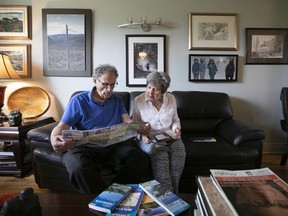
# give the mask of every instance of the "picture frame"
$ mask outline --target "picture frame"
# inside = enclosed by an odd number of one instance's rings
[[[1,5],[0,8],[0,18],[1,22],[0,29],[0,40],[13,40],[11,39],[20,40],[31,39],[31,24],[32,20],[31,15],[31,6],[7,6]]]
[[[246,53],[245,64],[288,64],[288,28],[245,28],[246,48]]]
[[[166,66],[165,68],[166,58],[166,35],[126,35],[126,86],[135,87],[142,87],[146,86],[146,78],[149,73],[154,71],[165,72]]]
[[[91,9],[42,9],[43,42],[43,72],[44,76],[80,77],[88,77],[92,75],[92,13]]]
[[[189,50],[206,50],[229,51],[233,51],[238,50],[238,14],[234,13],[189,13]]]
[[[188,67],[189,81],[192,82],[216,82],[218,81],[233,82],[237,81],[238,75],[238,55],[225,54],[221,55],[209,54],[201,55],[203,54],[189,54],[189,69]]]
[[[8,55],[12,65],[15,70],[21,78],[31,78],[31,45],[29,44],[0,44],[0,52]]]

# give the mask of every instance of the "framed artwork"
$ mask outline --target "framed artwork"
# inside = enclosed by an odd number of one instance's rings
[[[86,77],[91,76],[92,72],[92,19],[92,13],[90,9],[42,9],[43,42],[43,60],[44,76],[80,77]]]
[[[0,47],[0,52],[8,55],[12,65],[15,70],[21,78],[30,78],[31,76],[31,45],[29,44],[1,44]]]
[[[165,53],[166,47],[165,49],[166,35],[126,35],[126,69],[127,75],[126,82],[126,86],[131,86],[137,87],[146,86],[146,77],[149,73],[154,71],[165,72]]]
[[[23,39],[31,39],[31,6],[5,6],[1,5],[0,8],[0,40]]]
[[[220,14],[194,13],[189,13],[189,50],[219,50],[217,51],[224,50],[222,51],[229,50],[238,50],[238,15],[233,13],[224,14]]]
[[[194,82],[201,82],[205,81],[206,82],[225,81],[230,82],[237,81],[238,71],[238,55],[199,55],[189,54],[189,70],[188,68],[189,75],[189,81]]]
[[[247,28],[245,29],[246,41],[246,64],[288,64],[288,28]]]

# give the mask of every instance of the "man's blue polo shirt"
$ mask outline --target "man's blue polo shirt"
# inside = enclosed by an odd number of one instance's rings
[[[92,92],[97,87],[93,87],[92,91],[88,91],[80,93],[71,98],[67,106],[61,119],[61,122],[65,123],[71,127],[71,129],[83,130],[87,130],[111,126],[122,122],[121,116],[127,112],[121,97],[114,94],[108,99],[103,103],[95,101],[92,97]]]

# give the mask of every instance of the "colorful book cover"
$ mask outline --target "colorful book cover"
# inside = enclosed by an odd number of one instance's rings
[[[186,210],[189,209],[190,205],[178,196],[172,192],[171,191],[163,190],[160,183],[156,180],[152,180],[144,183],[141,183],[140,186],[151,198],[161,206],[171,215],[177,215]]]
[[[109,187],[96,197],[88,204],[89,208],[99,211],[109,213],[111,213],[124,198],[131,192],[135,188],[132,186],[122,184],[114,183],[109,186]]]
[[[144,191],[140,188],[138,184],[136,185],[130,185],[133,186],[135,188],[134,191],[129,194],[111,213],[107,213],[106,216],[125,216],[129,215],[132,216],[136,216],[140,205],[144,195]]]
[[[166,216],[170,214],[166,211],[166,210],[153,200],[150,196],[145,193],[143,198],[137,214],[139,216]]]

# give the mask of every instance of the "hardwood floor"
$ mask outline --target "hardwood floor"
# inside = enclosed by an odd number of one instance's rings
[[[18,194],[21,190],[25,188],[32,187],[36,193],[47,193],[51,192],[47,189],[42,189],[38,188],[38,187],[34,180],[34,176],[32,170],[31,173],[26,176],[27,177],[22,178],[18,178],[11,176],[0,176],[0,197],[3,193],[10,192],[8,193]],[[279,165],[281,160],[282,154],[263,154],[262,166],[265,167],[271,165]]]

